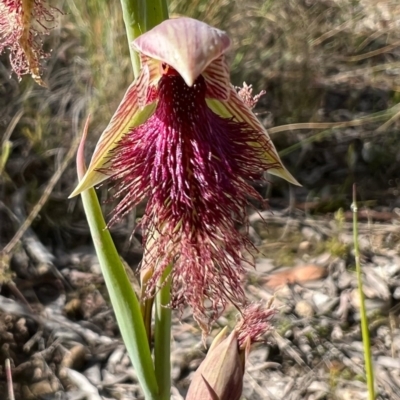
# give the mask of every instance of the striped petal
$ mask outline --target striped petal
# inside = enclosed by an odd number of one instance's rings
[[[212,98],[225,101],[229,99],[230,92],[231,88],[229,68],[225,59],[224,54],[211,63],[205,70],[202,75],[206,81],[207,85],[207,98]]]
[[[264,146],[270,150],[265,155],[268,162],[275,167],[268,169],[269,173],[279,176],[293,184],[299,185],[295,178],[290,174],[284,166],[266,130],[259,121],[255,115],[239,96],[233,87],[230,82],[229,69],[224,55],[222,55],[213,61],[205,70],[202,74],[207,84],[207,104],[214,112],[223,117],[228,118],[234,117],[237,121],[246,122],[254,129],[260,132],[264,132],[265,139],[269,146]],[[257,146],[257,142],[253,145]]]
[[[108,166],[111,151],[116,147],[119,141],[129,130],[142,124],[152,115],[156,107],[155,99],[152,98],[153,88],[160,76],[158,66],[145,58],[142,58],[142,63],[149,62],[144,65],[137,80],[131,84],[107,127],[102,134],[97,144],[87,171],[83,178],[70,196],[71,197],[78,195],[83,191],[100,183],[109,177],[101,171]]]
[[[284,166],[273,143],[270,138],[268,133],[252,111],[247,107],[237,93],[233,86],[230,84],[229,100],[225,101],[213,98],[208,98],[207,101],[208,106],[217,114],[226,118],[234,117],[238,121],[247,123],[254,129],[265,134],[265,139],[268,144],[269,151],[265,155],[268,162],[275,167],[268,169],[268,173],[278,176],[295,185],[301,186],[297,181]]]
[[[230,40],[226,33],[197,20],[186,18],[181,18],[166,20],[151,30],[145,33],[132,42],[133,48],[140,53],[167,64],[175,69],[182,77],[188,86],[192,86],[197,77],[215,60],[227,51],[230,46]]]

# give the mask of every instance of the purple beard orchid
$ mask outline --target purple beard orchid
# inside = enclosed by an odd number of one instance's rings
[[[41,37],[49,33],[50,28],[48,25],[54,25],[55,21],[55,14],[60,13],[61,11],[49,5],[47,0],[0,0],[0,54],[7,48],[10,53],[10,60],[12,68],[19,78],[23,75],[30,73],[37,83],[44,84],[40,77],[40,60],[48,55],[43,50]]]
[[[250,239],[236,227],[247,223],[246,207],[249,197],[261,198],[249,182],[258,180],[264,171],[280,176],[297,185],[297,182],[284,167],[266,131],[230,83],[228,67],[224,55],[230,45],[229,37],[222,31],[190,18],[178,18],[165,21],[133,42],[134,49],[140,54],[142,67],[139,77],[129,88],[111,121],[99,140],[87,172],[72,195],[77,194],[107,179],[111,179],[116,189],[116,197],[120,199],[111,222],[115,222],[131,211],[142,200],[149,199],[141,224],[144,234],[145,253],[142,268],[152,270],[152,276],[146,289],[149,296],[156,290],[156,284],[165,268],[172,263],[172,307],[191,305],[195,319],[206,330],[210,322],[217,317],[229,301],[241,308],[246,303],[241,281],[244,259],[242,251],[251,246]]]

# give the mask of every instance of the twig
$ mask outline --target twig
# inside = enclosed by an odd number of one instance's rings
[[[250,374],[246,372],[245,376],[251,385],[254,391],[262,398],[268,400],[277,400],[277,397],[275,396],[266,388],[261,387],[258,383]]]
[[[360,126],[368,122],[364,119],[355,119],[355,120],[344,122],[337,122],[315,123],[297,123],[277,126],[268,129],[269,134],[273,134],[285,131],[293,130],[316,129],[328,129],[349,127],[356,126]]]
[[[56,171],[48,183],[41,197],[28,216],[24,222],[10,241],[3,250],[2,252],[8,254],[12,251],[15,246],[22,237],[33,221],[37,216],[44,205],[47,201],[50,195],[58,181],[76,152],[77,148],[79,144],[80,138],[76,138],[72,144],[60,167]]]
[[[386,131],[389,127],[391,125],[397,121],[400,117],[400,111],[399,111],[377,129],[376,132],[381,133]]]
[[[13,388],[12,374],[11,369],[10,360],[7,358],[5,361],[6,377],[7,381],[8,393],[8,400],[15,400]]]
[[[22,110],[21,108],[14,116],[10,122],[3,136],[2,140],[2,144],[9,140],[10,137],[15,128],[22,116],[24,112],[23,108]]]
[[[275,341],[281,352],[284,352],[288,354],[296,363],[302,367],[306,367],[309,372],[310,369],[300,356],[299,352],[295,350],[295,345],[285,338],[282,337],[278,332],[274,331],[271,332],[271,337],[273,337]]]
[[[32,309],[30,304],[24,296],[20,291],[16,285],[13,281],[9,281],[8,283],[7,281],[7,286],[9,289],[19,300],[23,302],[28,309],[29,311],[33,313],[33,309]]]
[[[68,368],[64,368],[67,373],[69,379],[85,394],[87,399],[90,400],[102,400],[101,396],[100,396],[97,388],[89,382],[89,380],[82,374],[78,372]]]
[[[26,353],[29,353],[32,347],[41,339],[43,335],[43,331],[42,330],[38,330],[24,345],[23,347],[23,351]]]
[[[314,40],[310,43],[311,47],[315,47],[319,45],[330,38],[348,28],[352,22],[353,21],[348,20],[340,25],[321,35],[321,36]]]
[[[350,62],[356,62],[369,58],[388,52],[400,46],[400,41],[397,41],[393,43],[380,49],[379,49],[362,54],[361,55],[353,56],[345,58],[345,61]]]

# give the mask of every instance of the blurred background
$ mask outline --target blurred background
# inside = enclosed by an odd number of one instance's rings
[[[196,0],[170,2],[171,15],[185,15],[194,17],[227,31],[233,40],[233,47],[229,54],[233,85],[252,84],[255,92],[266,91],[255,110],[267,128],[286,165],[304,187],[291,189],[284,181],[267,176],[271,184],[262,189],[273,209],[297,208],[311,214],[336,212],[341,206],[348,210],[351,200],[351,185],[357,181],[360,200],[363,206],[383,211],[393,211],[399,207],[400,182],[398,172],[400,164],[399,140],[400,98],[400,5],[395,1],[356,0],[317,0],[259,1]],[[64,13],[44,45],[52,53],[45,63],[44,79],[49,88],[42,88],[25,76],[20,83],[11,73],[7,55],[2,55],[0,66],[1,197],[3,204],[0,243],[3,247],[15,232],[15,226],[5,214],[4,206],[12,210],[18,205],[26,214],[37,204],[47,184],[61,165],[82,130],[82,124],[89,112],[92,116],[87,154],[91,153],[93,147],[132,79],[128,48],[118,1],[112,0],[105,4],[95,0],[80,2],[68,0],[59,4]],[[89,241],[79,198],[66,200],[76,183],[74,160],[69,155],[70,161],[32,225],[46,245],[63,249]],[[99,194],[106,200],[106,189],[102,189]],[[113,204],[106,204],[108,212]]]
[[[273,216],[315,219],[321,227],[336,221],[340,226],[351,219],[352,185],[357,182],[361,221],[391,223],[398,221],[400,209],[400,3],[396,0],[192,0],[170,0],[170,16],[191,16],[228,32],[233,42],[229,55],[232,83],[237,86],[252,84],[255,94],[265,90],[255,110],[281,154],[283,162],[303,186],[294,188],[278,178],[267,176],[268,182],[258,188],[269,201],[271,221],[270,229],[258,228],[253,238],[255,242],[280,240],[273,258],[275,266],[292,265],[306,253],[328,254],[347,259],[350,254],[349,246],[337,237],[308,232],[308,239],[286,230],[278,234],[273,226]],[[44,43],[51,56],[44,63],[46,88],[38,86],[28,75],[19,82],[11,72],[7,53],[0,57],[0,250],[8,245],[9,255],[0,257],[0,292],[2,296],[28,301],[33,308],[55,301],[64,289],[67,293],[64,314],[74,321],[89,319],[98,298],[92,290],[102,287],[86,273],[95,264],[90,236],[79,197],[67,199],[77,182],[74,157],[85,119],[91,113],[90,133],[86,149],[87,161],[97,141],[133,78],[119,0],[59,1],[59,7],[64,13]],[[140,231],[130,240],[135,222],[133,215],[111,229],[122,256],[132,268],[141,258]],[[36,213],[23,237],[23,247],[13,237],[34,208]],[[115,205],[107,196],[107,189],[104,185],[98,191],[107,216]],[[99,324],[104,333],[116,335],[115,321],[106,319]],[[394,229],[386,244],[398,254],[399,232]],[[4,313],[0,311],[0,337],[2,331]],[[263,250],[273,252],[273,245],[269,244]],[[103,285],[100,293],[107,298]],[[30,324],[28,331],[32,334],[34,330]],[[287,242],[282,246],[284,234]]]

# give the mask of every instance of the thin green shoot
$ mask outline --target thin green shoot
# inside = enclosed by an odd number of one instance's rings
[[[354,246],[356,270],[360,302],[361,325],[363,345],[364,350],[365,366],[368,394],[368,400],[375,400],[374,379],[370,340],[367,315],[366,311],[365,300],[363,289],[360,259],[360,253],[358,241],[358,210],[356,196],[356,186],[354,183],[353,188],[353,201],[351,206],[353,214],[353,232]]]

